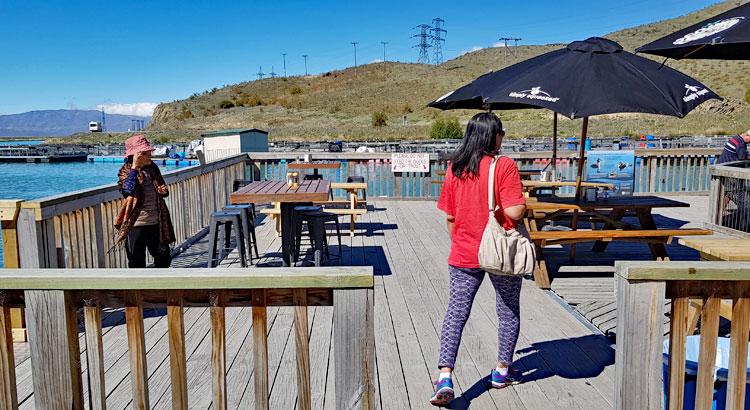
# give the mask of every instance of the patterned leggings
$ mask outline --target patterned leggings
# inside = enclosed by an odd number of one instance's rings
[[[460,268],[449,265],[450,285],[450,297],[446,314],[443,324],[440,343],[440,354],[438,368],[454,368],[456,358],[463,330],[470,313],[475,296],[484,278],[485,273],[482,269]],[[488,274],[496,292],[496,312],[499,320],[498,337],[498,362],[511,365],[520,329],[520,292],[523,278],[519,276],[504,276]]]

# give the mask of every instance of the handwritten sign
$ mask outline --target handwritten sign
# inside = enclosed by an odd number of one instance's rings
[[[427,173],[430,169],[430,159],[428,153],[393,153],[392,155],[391,162],[392,172],[406,172]]]

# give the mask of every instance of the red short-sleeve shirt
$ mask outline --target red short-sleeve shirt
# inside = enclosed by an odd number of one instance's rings
[[[486,156],[480,161],[479,177],[459,179],[452,174],[450,166],[447,170],[440,197],[437,206],[449,216],[456,217],[452,237],[452,243],[448,263],[453,266],[467,268],[479,268],[478,251],[482,235],[486,225],[488,216],[488,202],[487,197],[489,168],[492,160],[492,156]],[[500,157],[496,165],[495,188],[495,197],[498,207],[495,216],[505,229],[517,229],[517,222],[505,216],[503,209],[513,206],[525,204],[525,199],[519,174],[516,166],[513,160],[507,157]]]

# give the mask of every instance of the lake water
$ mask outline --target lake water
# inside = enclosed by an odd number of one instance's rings
[[[0,147],[3,146],[9,146],[38,145],[42,144],[45,140],[14,140],[10,141],[0,141]]]
[[[117,182],[117,173],[122,163],[107,163],[73,162],[71,163],[34,164],[24,163],[0,163],[0,199],[22,199],[26,200],[35,199],[67,192],[74,191]],[[164,171],[173,170],[179,167],[173,166],[159,166]],[[2,259],[2,243],[0,240],[0,266],[3,266]]]

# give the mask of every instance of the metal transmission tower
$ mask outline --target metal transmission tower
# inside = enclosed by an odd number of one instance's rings
[[[419,48],[419,53],[418,62],[421,63],[429,64],[430,61],[429,56],[428,49],[432,46],[429,41],[432,38],[429,32],[432,27],[426,24],[422,24],[415,27],[415,28],[420,29],[420,33],[412,36],[412,38],[419,38],[419,43],[412,48]]]
[[[287,54],[288,53],[282,53],[283,59],[283,69],[284,77],[287,77],[286,65],[285,58]]]
[[[383,41],[379,42],[383,45],[383,62],[387,61],[386,60],[386,44],[387,46],[388,42]]]
[[[307,63],[307,59],[308,55],[306,54],[301,56],[304,58],[305,74],[306,77],[308,74]]]
[[[433,62],[436,66],[443,62],[442,45],[445,41],[443,35],[448,32],[442,28],[442,25],[445,21],[439,17],[432,20],[433,26],[434,26],[431,30],[434,50],[433,53],[434,57]]]
[[[271,78],[275,78],[277,74],[274,71],[274,67],[272,64],[272,68],[270,73],[269,74]]]
[[[356,77],[357,61],[357,45],[360,43],[358,42],[353,42],[349,43],[352,44],[354,48],[354,73]]]
[[[262,80],[265,74],[265,73],[262,72],[262,66],[259,66],[259,72],[257,73],[258,79],[258,80]]]

